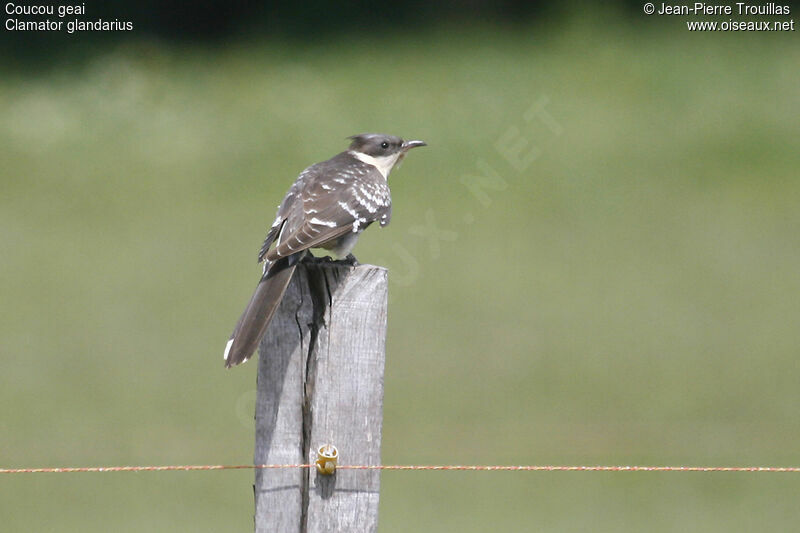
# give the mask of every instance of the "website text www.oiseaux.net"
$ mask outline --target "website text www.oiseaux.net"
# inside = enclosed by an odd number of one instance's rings
[[[688,31],[795,31],[795,27],[794,20],[782,21],[739,21],[730,20],[726,21],[686,21]]]

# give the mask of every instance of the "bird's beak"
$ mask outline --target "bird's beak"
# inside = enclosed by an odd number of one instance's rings
[[[411,141],[407,141],[403,142],[402,147],[403,151],[407,151],[410,149],[415,147],[426,146],[427,144],[426,142],[419,140],[409,140]]]

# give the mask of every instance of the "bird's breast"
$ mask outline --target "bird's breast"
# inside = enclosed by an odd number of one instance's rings
[[[344,259],[350,254],[356,243],[360,234],[360,230],[359,232],[349,232],[344,235],[321,244],[319,247],[329,251],[331,256],[335,259]]]

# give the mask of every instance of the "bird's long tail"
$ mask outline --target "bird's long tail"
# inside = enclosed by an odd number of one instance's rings
[[[237,323],[225,349],[224,356],[226,369],[247,361],[256,350],[260,341],[281,301],[296,268],[298,258],[290,256],[278,260],[271,264],[260,280],[248,304]]]

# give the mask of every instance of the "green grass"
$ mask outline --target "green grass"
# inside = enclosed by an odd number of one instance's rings
[[[367,231],[356,251],[361,261],[390,266],[391,290],[383,453],[385,463],[798,465],[800,382],[800,124],[800,48],[791,34],[689,34],[665,22],[648,33],[621,26],[462,30],[306,48],[246,43],[219,50],[166,48],[141,42],[35,76],[5,72],[0,79],[0,244],[0,310],[0,466],[243,463],[252,460],[254,364],[224,372],[221,349],[259,274],[254,257],[281,196],[302,167],[343,150],[346,134],[378,130],[426,140],[430,147],[414,152],[392,176],[394,211],[391,227]],[[788,531],[800,521],[800,478],[790,474],[397,473],[382,476],[381,531]],[[252,526],[251,472],[2,476],[0,506],[5,531],[249,531]],[[494,145],[514,127],[541,155],[521,172],[508,163]],[[487,189],[486,206],[461,183],[462,176],[480,174],[479,160],[489,164],[507,184],[504,190]],[[414,232],[428,214],[453,234],[435,250]],[[543,96],[561,134],[522,115]]]

